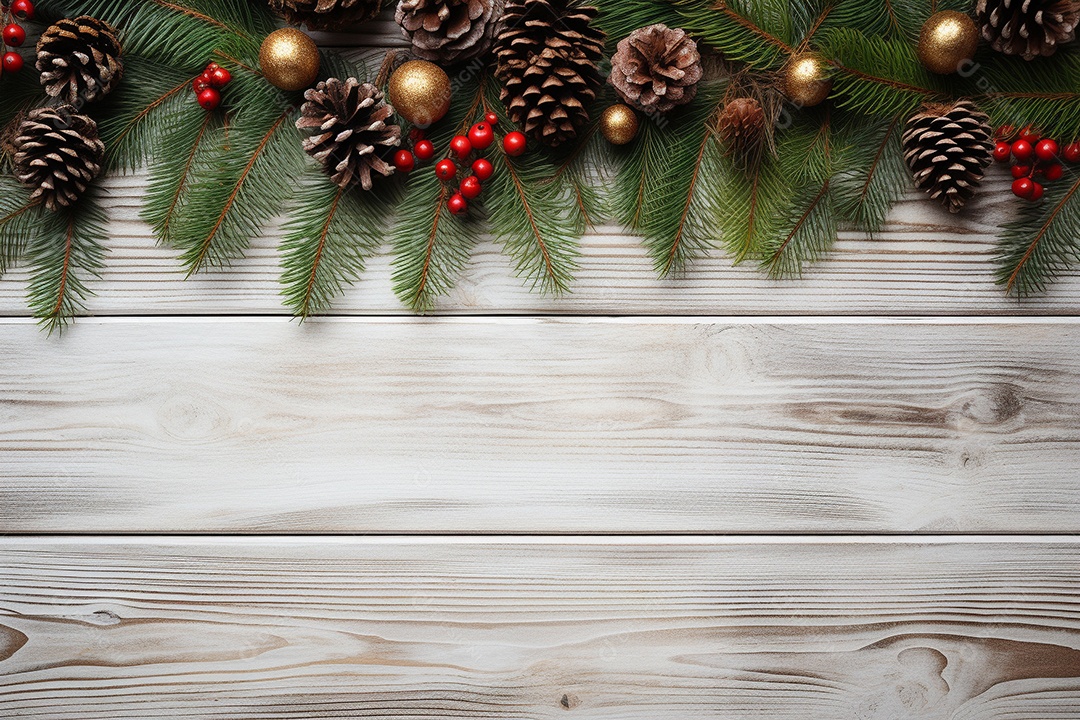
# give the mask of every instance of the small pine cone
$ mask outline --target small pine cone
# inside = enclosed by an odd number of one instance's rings
[[[32,199],[42,201],[50,211],[70,206],[79,199],[91,181],[100,173],[105,151],[104,143],[99,139],[97,124],[90,118],[77,112],[71,105],[30,110],[19,125],[13,142],[15,175],[20,182],[33,189]]]
[[[37,68],[41,74],[40,78],[48,95],[59,98],[73,105],[95,101],[109,94],[119,83],[123,74],[120,44],[114,29],[104,22],[89,16],[83,16],[73,19],[61,19],[43,32],[37,45]]]
[[[379,12],[381,5],[380,0],[268,0],[269,7],[292,25],[306,25],[309,29],[328,30],[340,29],[348,25],[371,19]]]
[[[598,13],[596,8],[582,5],[576,0],[509,0],[504,15],[504,28],[498,35],[494,51],[497,59],[496,76],[502,84],[501,97],[511,120],[522,128],[526,134],[550,147],[555,147],[575,139],[580,129],[589,122],[587,106],[594,100],[603,81],[598,66],[603,57],[605,34],[591,24]]]
[[[703,74],[700,55],[695,42],[681,29],[671,29],[662,24],[654,24],[635,31],[618,43],[617,50],[612,59],[611,83],[625,102],[647,113],[665,113],[680,105],[690,102],[696,96],[697,84]]]
[[[993,160],[993,133],[987,114],[980,112],[970,101],[962,100],[952,105],[939,105],[927,106],[908,121],[902,139],[905,160],[918,187],[940,202],[953,213],[957,213],[975,193],[986,169]]]
[[[1058,46],[1073,41],[1080,21],[1080,0],[977,0],[977,20],[983,37],[998,51],[1008,55],[1020,55],[1026,60],[1054,54]]]
[[[765,113],[760,103],[755,98],[742,97],[733,99],[726,103],[718,118],[717,129],[720,138],[728,154],[732,156],[745,157],[751,154],[761,145],[765,130]]]
[[[344,188],[358,181],[365,190],[372,189],[372,170],[386,177],[394,173],[394,167],[379,154],[400,144],[401,126],[386,123],[395,110],[383,100],[383,93],[371,83],[361,83],[353,77],[343,81],[331,77],[305,92],[305,100],[296,127],[308,135],[303,141],[304,150],[321,163],[333,182]]]
[[[500,28],[504,5],[503,0],[400,0],[394,17],[413,46],[413,54],[418,58],[434,62],[447,64],[465,62],[481,56],[491,49],[495,37]]]

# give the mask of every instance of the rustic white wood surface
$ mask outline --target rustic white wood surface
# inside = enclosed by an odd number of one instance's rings
[[[865,720],[1080,720],[1080,543],[1080,407],[1080,272],[1067,275],[1045,296],[1017,302],[992,283],[993,234],[1017,207],[1000,172],[966,215],[951,218],[914,194],[898,205],[879,238],[844,233],[834,252],[798,280],[774,281],[717,255],[680,278],[658,281],[638,240],[606,226],[588,234],[575,293],[560,299],[528,294],[493,244],[481,240],[462,284],[439,307],[449,317],[411,318],[393,298],[386,254],[335,305],[336,319],[289,323],[279,302],[277,230],[270,230],[235,267],[184,281],[172,251],[156,246],[138,216],[141,176],[108,179],[111,253],[86,317],[61,338],[46,338],[25,315],[25,274],[16,269],[0,286],[0,718],[509,718]],[[402,43],[385,17],[357,33],[318,36],[322,43],[370,53]]]
[[[298,326],[283,319],[204,319],[83,321],[60,340],[45,339],[31,322],[0,322],[6,342],[0,349],[0,526],[19,532],[625,532],[1031,532],[1076,530],[1080,447],[1080,323],[1069,321],[946,321],[650,319],[337,319]]]
[[[1003,541],[857,542],[799,538],[778,542],[687,539],[638,542],[354,539],[80,539],[8,540],[0,552],[0,716],[14,718],[465,718],[751,719],[992,720],[1080,718],[1080,545],[1066,537]]]

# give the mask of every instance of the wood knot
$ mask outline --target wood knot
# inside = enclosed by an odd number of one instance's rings
[[[566,710],[571,710],[580,705],[580,700],[576,695],[570,694],[564,694],[559,703],[562,708]]]

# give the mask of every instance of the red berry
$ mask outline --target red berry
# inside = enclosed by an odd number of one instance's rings
[[[1059,147],[1056,141],[1049,139],[1045,139],[1038,142],[1035,146],[1035,155],[1041,160],[1046,161],[1050,161],[1055,159],[1059,151]]]
[[[451,140],[450,147],[451,150],[458,158],[463,160],[467,158],[472,151],[472,145],[468,137],[462,135],[458,135]]]
[[[457,170],[456,166],[452,160],[448,159],[443,159],[436,164],[435,171],[436,176],[440,179],[446,181],[453,179],[456,176]]]
[[[1012,184],[1012,192],[1017,196],[1026,199],[1030,197],[1034,190],[1035,184],[1033,181],[1028,178],[1018,178]]]
[[[1002,141],[998,141],[995,145],[993,156],[996,161],[1001,162],[1007,162],[1011,156],[1012,151],[1009,143]]]
[[[4,72],[17,73],[23,68],[24,62],[22,56],[14,52],[7,52],[2,57],[2,61],[0,61]]]
[[[197,99],[200,106],[209,111],[215,110],[220,105],[221,99],[220,93],[215,88],[207,88],[198,93]]]
[[[1015,141],[1012,145],[1012,152],[1017,161],[1022,162],[1027,162],[1032,158],[1033,148],[1030,142],[1022,139]]]
[[[425,133],[422,129],[414,127],[410,130],[408,138],[414,143],[425,138]]]
[[[526,149],[527,141],[525,135],[519,131],[514,131],[504,136],[503,141],[504,152],[511,157],[516,157],[522,155]]]
[[[455,215],[460,215],[466,213],[468,209],[468,203],[461,193],[455,193],[448,199],[448,208],[451,213]]]
[[[1062,153],[1065,160],[1071,163],[1075,163],[1080,162],[1080,142],[1074,142],[1065,146],[1065,147]]]
[[[433,143],[425,138],[415,144],[414,151],[417,158],[424,161],[430,160],[434,155],[435,149]]]
[[[498,122],[498,117],[496,113],[492,112],[487,112],[485,115],[485,121],[493,127],[497,126]]]
[[[994,133],[995,138],[1002,139],[1007,141],[1013,138],[1016,134],[1016,128],[1011,125],[1002,125]]]
[[[1030,176],[1032,172],[1032,167],[1027,165],[1014,165],[1011,169],[1012,176],[1017,179]]]
[[[460,192],[466,199],[475,199],[482,193],[482,186],[480,180],[475,176],[469,176],[462,181],[460,185]]]
[[[210,86],[217,89],[224,88],[232,79],[231,73],[225,68],[218,67],[211,72],[209,80]]]
[[[17,18],[21,20],[28,20],[33,18],[35,12],[33,3],[29,0],[14,0],[10,7],[12,14]]]
[[[1033,201],[1037,201],[1043,197],[1044,189],[1043,185],[1036,182],[1034,182],[1030,193],[1027,197],[1028,200]]]
[[[25,42],[26,36],[25,30],[19,25],[13,23],[5,26],[2,32],[3,43],[11,47],[19,47]]]
[[[1054,163],[1047,166],[1044,171],[1045,178],[1049,181],[1056,181],[1061,179],[1063,175],[1063,166],[1059,163]]]
[[[192,83],[192,88],[196,95],[211,87],[208,80],[202,76],[198,76]]]
[[[413,155],[410,151],[403,149],[396,151],[394,158],[394,164],[397,170],[406,174],[415,168],[415,159]]]
[[[494,133],[491,126],[486,123],[477,123],[469,130],[468,137],[472,147],[478,151],[482,151],[492,144],[494,140]]]
[[[483,182],[489,179],[494,174],[494,167],[488,160],[481,158],[475,161],[472,165],[472,171],[479,181]]]
[[[1033,145],[1041,139],[1041,136],[1037,130],[1031,126],[1028,126],[1020,131],[1019,139],[1027,141]]]
[[[204,73],[208,75],[212,73],[220,67],[217,63],[212,61],[205,67]]]

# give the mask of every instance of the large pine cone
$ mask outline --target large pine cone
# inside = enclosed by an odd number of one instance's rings
[[[617,51],[612,58],[611,82],[623,100],[647,113],[665,113],[682,104],[690,102],[696,96],[697,84],[703,74],[700,55],[695,42],[681,29],[671,29],[662,24],[654,24],[635,31],[618,43]]]
[[[37,68],[41,74],[41,81],[50,97],[59,97],[68,103],[77,105],[83,102],[93,102],[110,93],[119,83],[123,74],[120,45],[115,30],[106,23],[89,16],[82,16],[72,19],[61,19],[43,32],[37,45]]]
[[[416,57],[438,63],[455,63],[468,61],[481,56],[489,50],[500,27],[503,10],[503,0],[400,0],[394,17],[413,46],[413,53]]]
[[[269,7],[292,25],[305,25],[311,29],[332,30],[373,18],[379,12],[381,5],[380,0],[268,0]]]
[[[980,111],[969,101],[961,100],[952,105],[927,106],[909,120],[902,137],[905,160],[918,187],[940,202],[953,213],[958,212],[975,193],[986,169],[992,162],[994,144],[988,116]]]
[[[997,51],[1010,55],[1019,55],[1027,60],[1054,54],[1058,46],[1073,41],[1077,27],[1080,22],[1080,0],[979,0],[977,6],[977,16],[982,35]]]
[[[553,148],[575,138],[580,128],[589,122],[587,106],[594,100],[603,80],[597,65],[603,57],[604,33],[591,25],[597,14],[596,8],[577,4],[577,0],[510,0],[505,7],[504,26],[496,41],[497,77],[502,83],[501,97],[511,120],[521,126],[526,134]]]
[[[42,201],[50,211],[69,206],[79,199],[91,181],[100,173],[105,151],[104,143],[99,139],[97,124],[90,118],[77,112],[72,105],[34,109],[27,113],[20,123],[13,142],[15,175],[20,182],[33,189],[32,198]]]
[[[333,182],[344,188],[358,181],[365,190],[372,189],[372,170],[386,177],[394,173],[394,167],[379,154],[400,144],[401,126],[386,123],[395,110],[383,100],[383,93],[371,83],[360,83],[355,77],[344,80],[330,78],[305,92],[305,101],[295,127],[309,135],[303,142],[304,150],[321,163]]]

